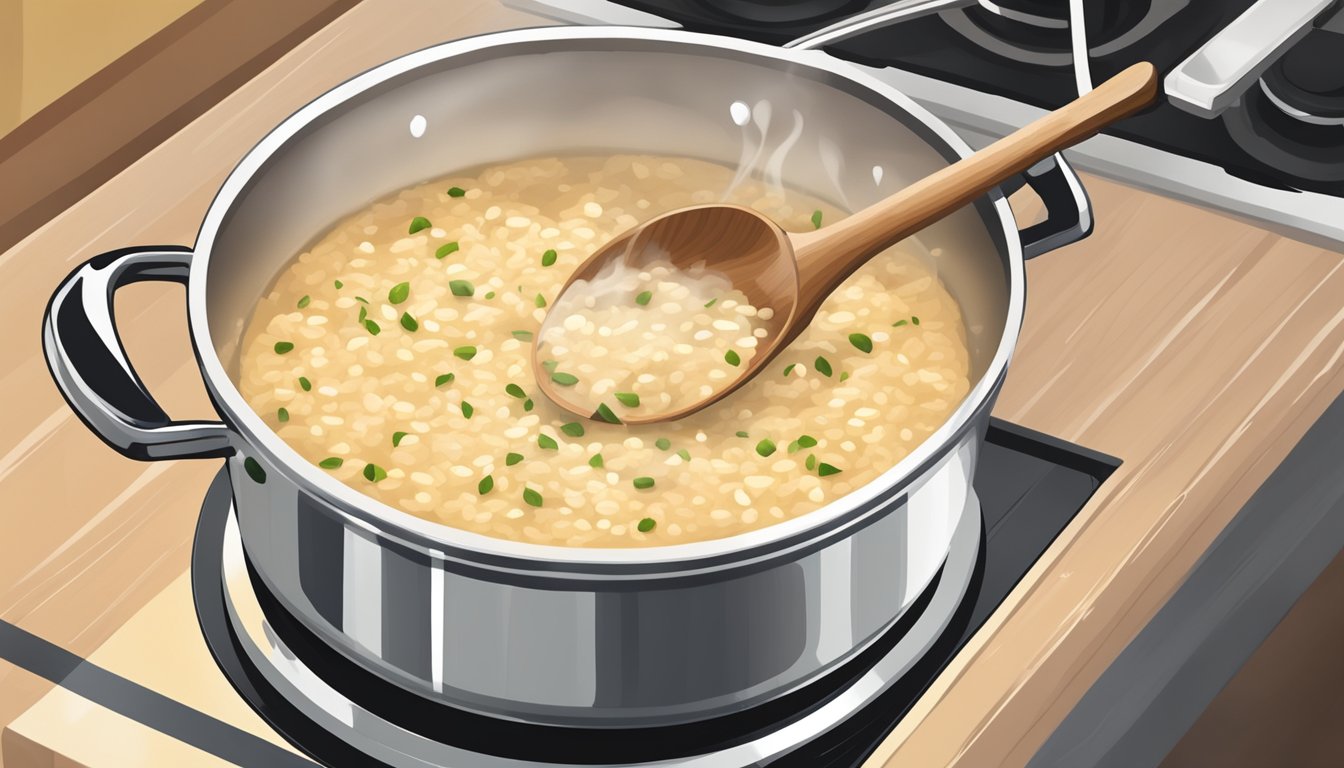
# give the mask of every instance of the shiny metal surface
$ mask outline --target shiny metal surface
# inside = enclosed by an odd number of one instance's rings
[[[411,767],[452,765],[461,768],[520,768],[537,763],[467,750],[453,745],[451,734],[440,740],[431,740],[400,727],[344,696],[308,668],[274,631],[256,598],[248,572],[235,514],[230,510],[225,530],[222,564],[225,608],[242,653],[275,690],[321,728],[369,756],[390,765]],[[655,764],[671,768],[733,768],[770,763],[845,721],[848,717],[874,701],[915,664],[939,638],[964,599],[973,577],[981,540],[981,516],[973,493],[958,517],[946,562],[931,600],[900,640],[861,677],[824,705],[788,725],[735,746],[674,760],[660,760]]]
[[[501,718],[607,727],[688,722],[748,708],[805,685],[856,654],[896,621],[943,564],[969,485],[992,403],[1017,338],[1023,303],[1023,244],[1007,203],[996,192],[920,234],[966,318],[974,381],[969,397],[930,439],[866,486],[808,515],[722,540],[640,549],[582,549],[524,544],[465,532],[407,515],[334,480],[285,445],[245,403],[232,379],[245,318],[289,257],[337,218],[379,196],[453,169],[520,157],[587,151],[626,151],[689,155],[733,165],[776,155],[769,168],[780,180],[852,207],[863,206],[969,152],[962,140],[902,94],[820,52],[787,50],[706,35],[630,28],[551,28],[514,31],[453,42],[407,55],[350,80],[289,117],[248,154],[225,182],[207,215],[189,262],[188,307],[193,343],[211,395],[237,449],[228,462],[246,555],[271,593],[323,641],[366,669],[425,698]],[[1082,236],[1091,229],[1085,194],[1061,164],[1026,181],[1039,189],[1050,211],[1027,245],[1035,253]],[[728,108],[740,99],[775,117],[775,125],[737,126]],[[772,152],[783,135],[795,136],[792,152]]]
[[[1205,118],[1216,117],[1239,100],[1247,88],[1258,80],[1280,55],[1309,32],[1312,20],[1332,5],[1335,0],[1260,0],[1211,38],[1166,76],[1163,88],[1171,103],[1184,110]]]

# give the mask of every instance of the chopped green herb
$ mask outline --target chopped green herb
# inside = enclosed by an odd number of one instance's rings
[[[736,436],[740,438],[749,438],[749,433],[745,431],[736,431]]]
[[[524,401],[523,405],[524,411],[529,412],[533,409],[534,405],[533,399],[529,398]]]
[[[601,453],[597,453],[589,459],[588,463],[590,467],[599,468],[604,468],[604,461]]]
[[[637,525],[637,530],[642,533],[647,533],[653,530],[656,526],[656,521],[651,518],[642,518]]]
[[[532,341],[534,337],[533,331],[523,330],[512,330],[512,335],[516,338],[523,341]]]
[[[656,447],[660,449],[665,451],[670,449],[671,443],[668,438],[658,438],[655,442]]]
[[[543,433],[538,435],[537,443],[540,448],[546,450],[554,450],[558,449],[558,444],[555,439]]]
[[[736,366],[740,365],[741,361],[739,354],[735,351],[730,349],[725,352],[724,357],[725,360],[729,365]]]
[[[464,280],[452,280],[449,284],[451,293],[455,296],[462,297],[469,297],[474,295],[474,286],[470,281]]]
[[[908,321],[904,319],[896,321],[892,325],[892,327],[900,327],[908,324]]]
[[[544,267],[549,267],[555,264],[557,260],[557,252],[553,249],[547,249],[544,253],[541,259],[541,265]]]
[[[344,460],[339,457],[327,457],[319,462],[318,466],[325,469],[333,469],[340,468],[343,464]]]
[[[814,360],[814,368],[819,372],[828,377],[832,376],[833,371],[830,363],[825,357],[819,356]]]
[[[287,341],[280,341],[275,343],[274,348],[275,353],[280,354],[286,354],[294,349],[294,343]]]
[[[787,377],[796,367],[797,363],[792,363],[783,368],[783,375]]]
[[[400,319],[400,323],[402,327],[411,332],[416,332],[419,328],[419,323],[413,316],[408,313],[403,313]]]
[[[814,225],[814,229],[818,229],[821,227],[822,219],[822,211],[818,209],[814,211],[811,217],[811,221]]]
[[[807,448],[814,447],[818,444],[816,439],[814,437],[805,434],[800,436],[796,441],[799,446],[803,448]]]
[[[455,374],[450,372],[437,376],[435,380],[435,387],[439,387],[452,382],[455,378]]]
[[[718,300],[718,298],[715,298],[704,304],[704,308],[709,308],[713,306]]]
[[[842,382],[846,380],[850,377],[850,373],[847,371],[841,373],[838,380]]]
[[[493,475],[486,475],[478,484],[478,491],[479,495],[484,495],[490,492],[494,486]]]
[[[638,305],[645,306],[650,303],[652,296],[652,292],[646,290],[637,295],[635,300]]]
[[[312,387],[310,380],[305,377],[299,377],[298,381],[301,388],[305,391],[311,391]]]
[[[468,345],[455,348],[453,352],[454,356],[467,361],[472,359],[477,355],[477,350],[475,346]]]
[[[873,348],[872,340],[869,336],[859,333],[851,333],[848,337],[851,344],[856,348],[865,353],[871,353]]]
[[[687,449],[678,449],[677,454],[683,461],[688,462],[691,460],[691,455]]]
[[[575,422],[570,422],[561,426],[561,431],[565,434],[572,437],[581,437],[585,435],[585,429],[582,424]]]
[[[464,417],[468,419],[472,418],[474,411],[474,407],[468,402],[464,400],[461,404],[461,411]]]
[[[600,403],[593,417],[612,424],[622,424],[620,420],[605,403]]]
[[[652,488],[655,483],[654,479],[652,477],[644,476],[633,478],[632,484],[635,488],[642,490]]]
[[[551,378],[554,383],[563,386],[571,386],[575,384],[579,381],[578,377],[569,373],[556,371],[556,372],[552,373]]]
[[[805,462],[805,466],[807,470],[811,471],[816,468],[817,461],[815,455],[809,453],[809,455]]]
[[[520,399],[526,399],[527,396],[525,391],[516,383],[509,383],[505,388],[505,392],[511,396]]]
[[[363,297],[359,296],[354,297],[357,301],[367,305],[369,303],[367,299]]]
[[[432,226],[431,222],[426,218],[422,216],[415,216],[412,220],[408,228],[408,234],[414,234]]]
[[[369,319],[364,321],[364,325],[367,331],[372,335],[377,336],[381,331],[380,325],[373,320]]]
[[[287,409],[281,406],[277,411],[277,418],[279,422],[288,422],[290,418],[290,415]]]
[[[440,260],[453,253],[458,251],[460,247],[458,241],[452,241],[439,246],[436,250],[435,257]]]
[[[453,186],[447,190],[447,194],[451,197],[455,198],[459,198],[465,196],[466,192],[465,190],[457,186]]]
[[[308,295],[305,295],[299,299],[297,303],[297,308],[302,309],[308,307],[312,298]]]
[[[410,288],[409,282],[403,282],[396,285],[389,291],[388,298],[390,303],[395,304],[400,304],[408,299]]]
[[[363,324],[367,317],[367,307],[361,307],[359,313],[357,320],[358,323]]]
[[[259,484],[264,484],[266,481],[266,475],[265,471],[257,461],[251,457],[247,457],[244,461],[244,468],[246,472],[252,480]]]
[[[515,452],[511,452],[506,455],[505,462],[507,466],[514,466],[524,459],[523,455]]]
[[[549,372],[554,372],[558,366],[558,361],[552,360],[546,360],[542,362],[542,367]]]
[[[523,494],[523,498],[526,503],[534,507],[541,507],[543,504],[543,496],[537,491],[530,488],[524,488]]]
[[[376,483],[386,478],[387,474],[386,470],[375,464],[371,463],[367,463],[363,469],[362,474],[368,481]]]
[[[755,449],[758,454],[763,457],[768,457],[776,452],[777,448],[774,442],[767,438],[758,442]]]
[[[393,447],[398,447],[402,441],[407,435],[409,433],[402,431],[398,431],[393,433],[392,439],[392,443]]]
[[[534,299],[534,303],[537,308],[544,308],[547,304],[546,300],[541,293],[537,293]]]
[[[827,476],[840,473],[842,470],[824,462],[817,465],[817,471],[819,476]]]
[[[334,283],[334,287],[339,290],[339,289],[343,288],[344,283],[340,280],[335,280]]]
[[[912,316],[911,321],[913,325],[918,326],[920,325],[920,319],[916,316]]]
[[[485,300],[489,300],[494,298],[496,294],[494,291],[488,291],[484,296]]]
[[[640,398],[637,393],[627,392],[618,392],[613,395],[621,404],[627,407],[638,407],[640,404]]]

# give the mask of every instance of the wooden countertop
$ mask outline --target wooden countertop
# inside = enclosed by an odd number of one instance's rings
[[[1165,602],[1207,547],[1344,386],[1344,261],[1341,256],[1221,215],[1096,178],[1086,178],[1099,224],[1090,240],[1030,262],[1026,326],[995,415],[1121,457],[1124,463],[879,749],[869,765],[1023,765],[1109,663]],[[190,243],[208,202],[228,171],[253,143],[291,111],[343,79],[378,62],[441,40],[538,21],[488,0],[447,4],[412,0],[364,0],[114,178],[0,256],[0,312],[7,328],[0,422],[0,618],[84,657],[93,653],[148,604],[169,601],[186,568],[196,511],[217,462],[135,463],[112,453],[71,414],[50,381],[41,355],[38,322],[49,293],[72,267],[101,251],[130,244]],[[181,290],[144,284],[122,291],[118,316],[130,356],[149,387],[175,416],[205,416],[209,408],[191,356]],[[0,723],[10,723],[51,690],[51,684],[0,660]],[[13,726],[4,732],[5,761],[31,754],[34,732]],[[121,673],[171,695],[181,679],[136,678],[132,669]],[[256,731],[265,727],[244,712],[234,724]]]

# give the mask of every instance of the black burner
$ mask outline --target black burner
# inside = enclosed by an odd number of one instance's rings
[[[999,0],[991,3],[966,9],[965,16],[971,23],[996,39],[1028,51],[1068,54],[1071,50],[1070,13],[1068,0]],[[1151,0],[1088,0],[1084,5],[1084,21],[1090,48],[1097,48],[1113,42],[1138,27],[1156,10]],[[1061,57],[1056,64],[1067,66],[1070,61]]]
[[[867,5],[868,0],[697,0],[700,4],[713,11],[731,19],[768,24],[783,24],[842,17],[858,11]]]
[[[1263,76],[1263,85],[1282,106],[1300,113],[1297,118],[1308,122],[1319,121],[1344,123],[1344,34],[1317,28],[1310,31],[1305,38],[1283,55]],[[1335,131],[1343,136],[1344,131]]]

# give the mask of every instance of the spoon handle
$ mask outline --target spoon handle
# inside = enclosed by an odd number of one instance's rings
[[[1092,136],[1106,126],[1150,104],[1157,96],[1157,74],[1151,63],[1141,62],[1125,69],[1090,92],[1007,135],[987,147],[912,184],[893,195],[815,233],[791,234],[798,263],[800,283],[800,310],[811,311],[852,272],[876,254],[977,198],[983,193],[1052,154]]]

